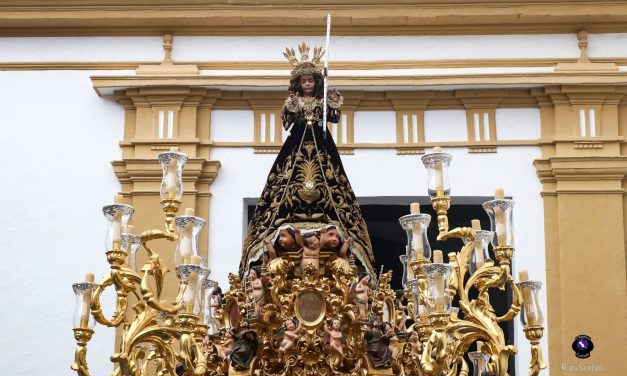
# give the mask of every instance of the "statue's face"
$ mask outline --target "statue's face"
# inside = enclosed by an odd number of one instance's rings
[[[314,92],[315,86],[315,80],[313,75],[304,75],[300,77],[300,85],[304,96],[312,96]]]
[[[287,330],[289,331],[293,331],[295,329],[295,325],[293,321],[291,320],[286,320],[285,325]]]
[[[258,278],[257,272],[253,269],[251,269],[250,273],[251,279],[255,280],[256,279]]]
[[[339,330],[341,326],[341,322],[338,320],[333,320],[332,324],[332,328],[335,330]]]
[[[338,234],[337,229],[328,229],[328,230],[322,233],[321,234],[321,241],[323,245],[323,247],[331,249],[333,249],[338,248],[340,239]]]
[[[278,242],[281,247],[285,249],[293,249],[295,246],[295,240],[293,236],[289,233],[287,229],[281,229],[279,232]]]
[[[320,243],[320,241],[318,237],[316,236],[309,236],[311,237],[307,237],[305,241],[306,242],[308,247],[311,248],[316,249],[319,247]]]

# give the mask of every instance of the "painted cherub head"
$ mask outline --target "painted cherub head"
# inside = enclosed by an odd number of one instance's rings
[[[291,251],[296,250],[297,246],[296,243],[295,234],[294,230],[290,227],[284,227],[279,230],[277,240],[279,246],[283,249],[287,251]]]
[[[295,330],[297,326],[297,322],[296,318],[292,317],[285,320],[284,325],[285,329],[288,331],[293,331]]]
[[[320,238],[317,232],[311,232],[303,234],[303,242],[305,246],[306,247],[312,249],[319,249],[320,247]]]
[[[334,251],[339,247],[340,242],[340,238],[338,230],[336,226],[331,225],[323,227],[320,231],[320,236],[321,248]]]

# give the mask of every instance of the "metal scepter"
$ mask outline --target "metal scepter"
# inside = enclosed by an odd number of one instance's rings
[[[327,128],[327,115],[328,77],[328,63],[330,40],[331,16],[327,14],[326,39],[324,61],[323,79],[324,79],[323,104],[323,120],[322,124],[323,128],[323,137],[326,138]]]

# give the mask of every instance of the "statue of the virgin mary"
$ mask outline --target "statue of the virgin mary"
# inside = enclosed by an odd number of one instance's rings
[[[314,48],[313,57],[309,62],[309,47],[303,43],[299,47],[301,61],[297,59],[293,49],[287,49],[284,55],[293,66],[288,95],[282,110],[282,125],[289,134],[273,164],[249,225],[240,266],[241,275],[264,253],[264,240],[275,243],[278,252],[291,250],[280,247],[279,234],[281,230],[300,229],[305,231],[336,228],[341,243],[351,237],[350,256],[356,258],[355,262],[372,274],[373,260],[369,236],[361,211],[346,175],[336,146],[330,134],[323,131],[323,116],[324,96],[327,95],[327,121],[333,123],[340,122],[343,98],[336,89],[324,94],[323,76],[318,66],[324,53],[321,47]]]

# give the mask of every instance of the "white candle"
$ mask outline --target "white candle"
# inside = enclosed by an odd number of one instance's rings
[[[422,236],[422,225],[419,223],[413,226],[412,231],[412,244],[414,253],[417,258],[424,258],[424,248]]]
[[[176,159],[172,158],[167,164],[165,180],[165,189],[168,194],[168,198],[172,199],[176,197],[177,189],[177,168],[178,164]]]
[[[80,324],[81,328],[87,328],[88,326],[90,310],[91,300],[91,293],[92,293],[91,289],[87,289],[83,295],[83,301],[81,313],[81,319]],[[87,273],[85,277],[85,282],[89,283],[93,283],[95,279],[94,273]]]
[[[419,223],[412,226],[412,248],[414,252],[415,258],[419,259],[420,258],[424,258],[424,248],[422,236],[422,224]],[[420,214],[420,207],[419,203],[410,203],[410,210],[411,214]]]
[[[182,234],[180,242],[180,250],[181,256],[183,260],[183,263],[189,263],[193,252],[192,251],[193,223],[189,222],[183,228]]]
[[[191,272],[189,276],[188,275],[188,280],[186,288],[183,295],[183,302],[185,309],[187,313],[191,313],[193,310],[195,298],[195,294],[196,286],[198,281],[198,277],[196,272]]]
[[[443,173],[443,169],[442,162],[436,162],[434,169],[435,171],[435,187],[436,193],[438,196],[443,195],[444,190]],[[442,151],[440,147],[434,147],[433,151],[435,152],[433,153],[441,153],[441,150]]]
[[[433,255],[433,263],[443,263],[443,252],[440,250],[434,250]]]
[[[122,222],[122,217],[124,213],[120,210],[117,210],[112,219],[111,228],[111,241],[113,250],[121,250],[121,244]]]
[[[477,269],[478,269],[484,265],[485,261],[484,255],[483,252],[483,245],[481,240],[475,238],[474,245],[475,258],[475,262]],[[471,220],[472,225],[472,229],[476,231],[481,229],[480,225],[480,221],[476,219]]]
[[[536,325],[536,318],[535,313],[532,309],[532,298],[531,291],[527,286],[522,288],[523,299],[527,320],[529,325]],[[527,270],[521,270],[519,273],[519,278],[520,282],[526,281],[529,279]]]
[[[498,241],[499,239],[499,245],[506,245],[501,243],[501,239],[503,239],[502,242],[505,243],[505,238],[506,234],[505,227],[505,214],[503,210],[499,207],[495,207],[494,211],[495,213],[496,230]],[[504,199],[504,190],[501,188],[497,188],[495,191],[495,199],[500,200]]]

